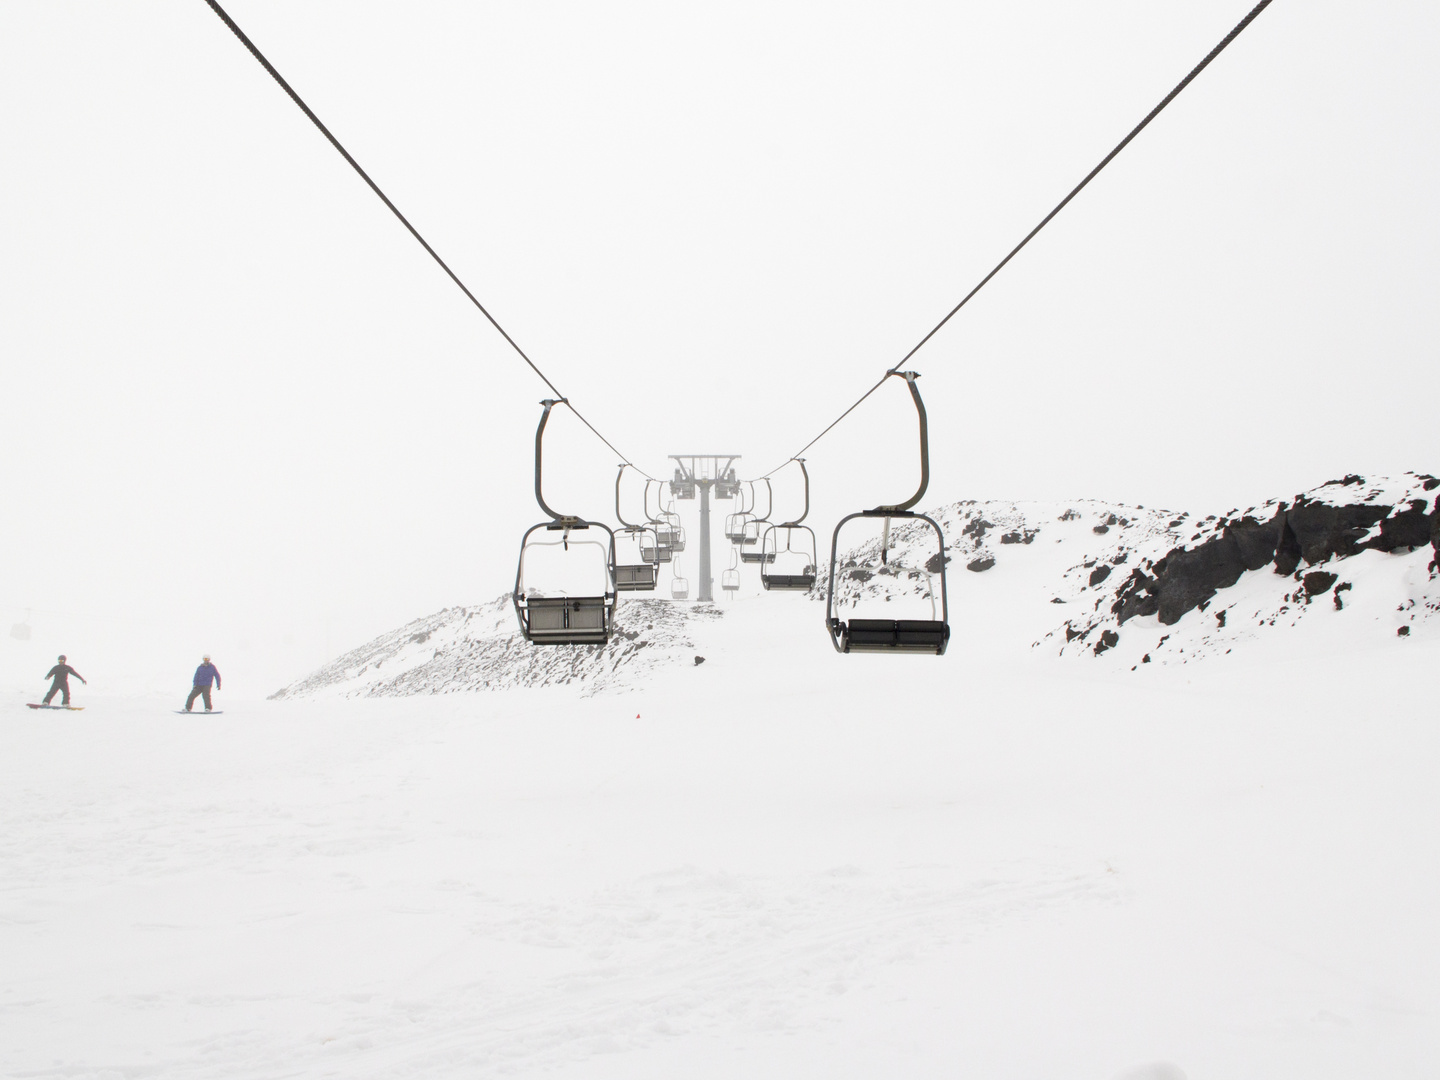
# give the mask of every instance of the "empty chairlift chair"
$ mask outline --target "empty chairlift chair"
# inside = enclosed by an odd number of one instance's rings
[[[743,527],[740,542],[740,561],[748,563],[761,563],[774,560],[773,552],[767,557],[763,550],[761,542],[765,528],[770,524],[768,519],[773,509],[773,489],[768,478],[756,483],[764,482],[767,492],[767,508],[765,516],[758,516],[751,512]]]
[[[893,371],[889,373],[905,379],[918,415],[920,440],[921,478],[918,491],[906,502],[850,514],[840,520],[833,535],[827,595],[826,625],[835,649],[841,653],[860,652],[907,653],[941,655],[945,651],[950,635],[943,531],[933,518],[910,510],[923,496],[928,484],[928,430],[925,409],[915,382],[916,373]],[[914,522],[932,529],[936,539],[936,553],[923,562],[923,570],[912,571],[923,575],[929,594],[930,618],[852,618],[843,620],[837,616],[836,584],[840,534],[847,523],[858,519],[882,519],[883,529],[878,554],[882,565],[888,569],[891,521]],[[938,610],[933,582],[937,576],[939,580]]]
[[[641,558],[647,561],[654,561],[667,564],[672,560],[674,550],[668,542],[670,535],[669,524],[663,521],[658,515],[664,512],[659,509],[659,501],[657,495],[657,515],[651,515],[648,504],[648,493],[652,482],[659,485],[659,481],[647,481],[644,494],[645,512],[649,526],[648,533],[641,535],[640,546]]]
[[[685,531],[681,524],[679,514],[671,510],[661,511],[657,532],[661,544],[676,553],[684,551],[686,542]]]
[[[621,536],[617,540],[617,557],[614,570],[614,584],[617,592],[634,591],[655,591],[659,577],[659,544],[653,527],[628,523],[621,512],[620,488],[626,464],[621,464],[616,482],[616,516],[622,527]]]
[[[671,595],[673,600],[689,600],[689,580],[681,575],[680,562],[677,558],[672,565]]]
[[[731,548],[731,565],[722,572],[721,581],[722,593],[734,593],[739,591],[740,585],[740,577],[738,553],[738,548]]]
[[[754,497],[753,483],[746,482],[751,490],[751,506],[748,510],[744,504],[743,490],[740,486],[741,482],[735,481],[734,488],[740,501],[740,505],[736,512],[726,515],[724,526],[724,535],[732,544],[739,545],[744,537],[746,523],[754,517],[749,511],[753,509]]]
[[[767,590],[808,591],[815,585],[817,578],[817,542],[813,531],[802,523],[809,509],[808,474],[803,459],[797,459],[804,480],[805,509],[797,519],[777,525],[770,525],[764,532],[760,548],[761,559],[760,576],[762,586]]]
[[[537,645],[594,645],[607,643],[613,631],[616,594],[614,582],[615,540],[613,531],[603,524],[556,513],[545,503],[542,491],[542,437],[552,407],[559,402],[548,398],[535,437],[535,489],[538,504],[551,520],[532,526],[523,536],[512,600],[523,637]]]

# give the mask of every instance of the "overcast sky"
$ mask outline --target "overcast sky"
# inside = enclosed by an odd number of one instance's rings
[[[520,533],[535,520],[530,453],[543,387],[200,0],[142,3],[0,1],[0,352],[4,366],[0,626],[30,618],[31,642],[5,637],[0,678],[29,687],[60,648],[113,685],[183,685],[204,648],[254,693],[266,692],[367,637],[442,606],[487,600],[510,587]],[[1250,8],[1250,1],[619,4],[231,0],[226,8],[537,363],[622,452],[657,476],[676,452],[736,452],[749,476],[781,464],[912,347]],[[930,505],[963,498],[1096,498],[1211,512],[1300,490],[1342,473],[1435,469],[1437,209],[1440,8],[1420,2],[1277,1],[916,359],[933,426]],[[895,381],[809,453],[816,529],[825,539],[837,516],[914,490],[914,424],[902,383]],[[615,455],[560,413],[546,464],[552,505],[579,514],[612,516]]]

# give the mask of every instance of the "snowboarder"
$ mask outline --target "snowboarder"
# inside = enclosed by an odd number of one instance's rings
[[[185,711],[190,712],[197,697],[202,697],[206,713],[212,711],[212,684],[217,692],[221,687],[221,678],[217,668],[212,664],[210,656],[205,654],[202,664],[195,671],[192,690],[185,704]]]
[[[43,704],[48,706],[57,693],[62,694],[62,705],[68,707],[70,703],[70,690],[67,678],[72,675],[87,685],[86,680],[74,669],[68,665],[66,656],[62,654],[58,658],[58,663],[48,672],[46,677],[52,679],[52,685],[43,699]]]

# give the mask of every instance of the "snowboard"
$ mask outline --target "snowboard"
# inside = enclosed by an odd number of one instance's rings
[[[213,710],[207,711],[202,709],[186,710],[183,709],[174,711],[179,715],[190,715],[211,716],[222,715],[224,710]]]
[[[80,706],[50,705],[43,704],[27,703],[27,707],[33,709],[61,710],[70,711],[82,711],[86,707]]]

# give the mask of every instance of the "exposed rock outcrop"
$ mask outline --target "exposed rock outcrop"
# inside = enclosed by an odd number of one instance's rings
[[[1426,498],[1408,498],[1397,504],[1385,501],[1384,490],[1346,492],[1349,485],[1365,483],[1362,477],[1350,476],[1285,502],[1265,504],[1276,508],[1268,518],[1257,517],[1253,511],[1217,521],[1209,536],[1200,543],[1174,547],[1154,562],[1137,567],[1117,592],[1111,609],[1120,625],[1137,616],[1155,615],[1168,626],[1238,581],[1241,575],[1273,563],[1275,574],[1293,575],[1302,562],[1311,566],[1371,549],[1384,552],[1414,549],[1437,541],[1437,514],[1430,512]],[[1433,478],[1416,476],[1419,487]]]
[[[1440,572],[1440,496],[1432,496],[1440,480],[1426,474],[1409,473],[1397,480],[1349,475],[1293,497],[1199,521],[1186,542],[1156,550],[1141,538],[1116,540],[1124,549],[1108,560],[1112,567],[1133,553],[1133,569],[1123,578],[1101,572],[1107,560],[1086,562],[1067,571],[1067,579],[1079,581],[1079,595],[1063,597],[1066,603],[1081,602],[1083,613],[1071,618],[1054,636],[1064,635],[1061,651],[1081,647],[1098,656],[1119,644],[1108,637],[1136,619],[1154,619],[1147,625],[1174,626],[1190,612],[1232,602],[1220,598],[1247,574],[1267,569],[1283,581],[1269,610],[1261,602],[1251,625],[1282,622],[1333,589],[1333,610],[1345,610],[1353,584],[1329,566],[1368,552],[1405,555],[1424,550],[1430,557],[1429,574]],[[1396,612],[1412,622],[1440,610],[1435,587],[1411,595]],[[1226,608],[1216,611],[1215,631],[1227,630]],[[1170,523],[1171,532],[1184,521],[1178,517]],[[1230,624],[1230,637],[1241,630]]]

